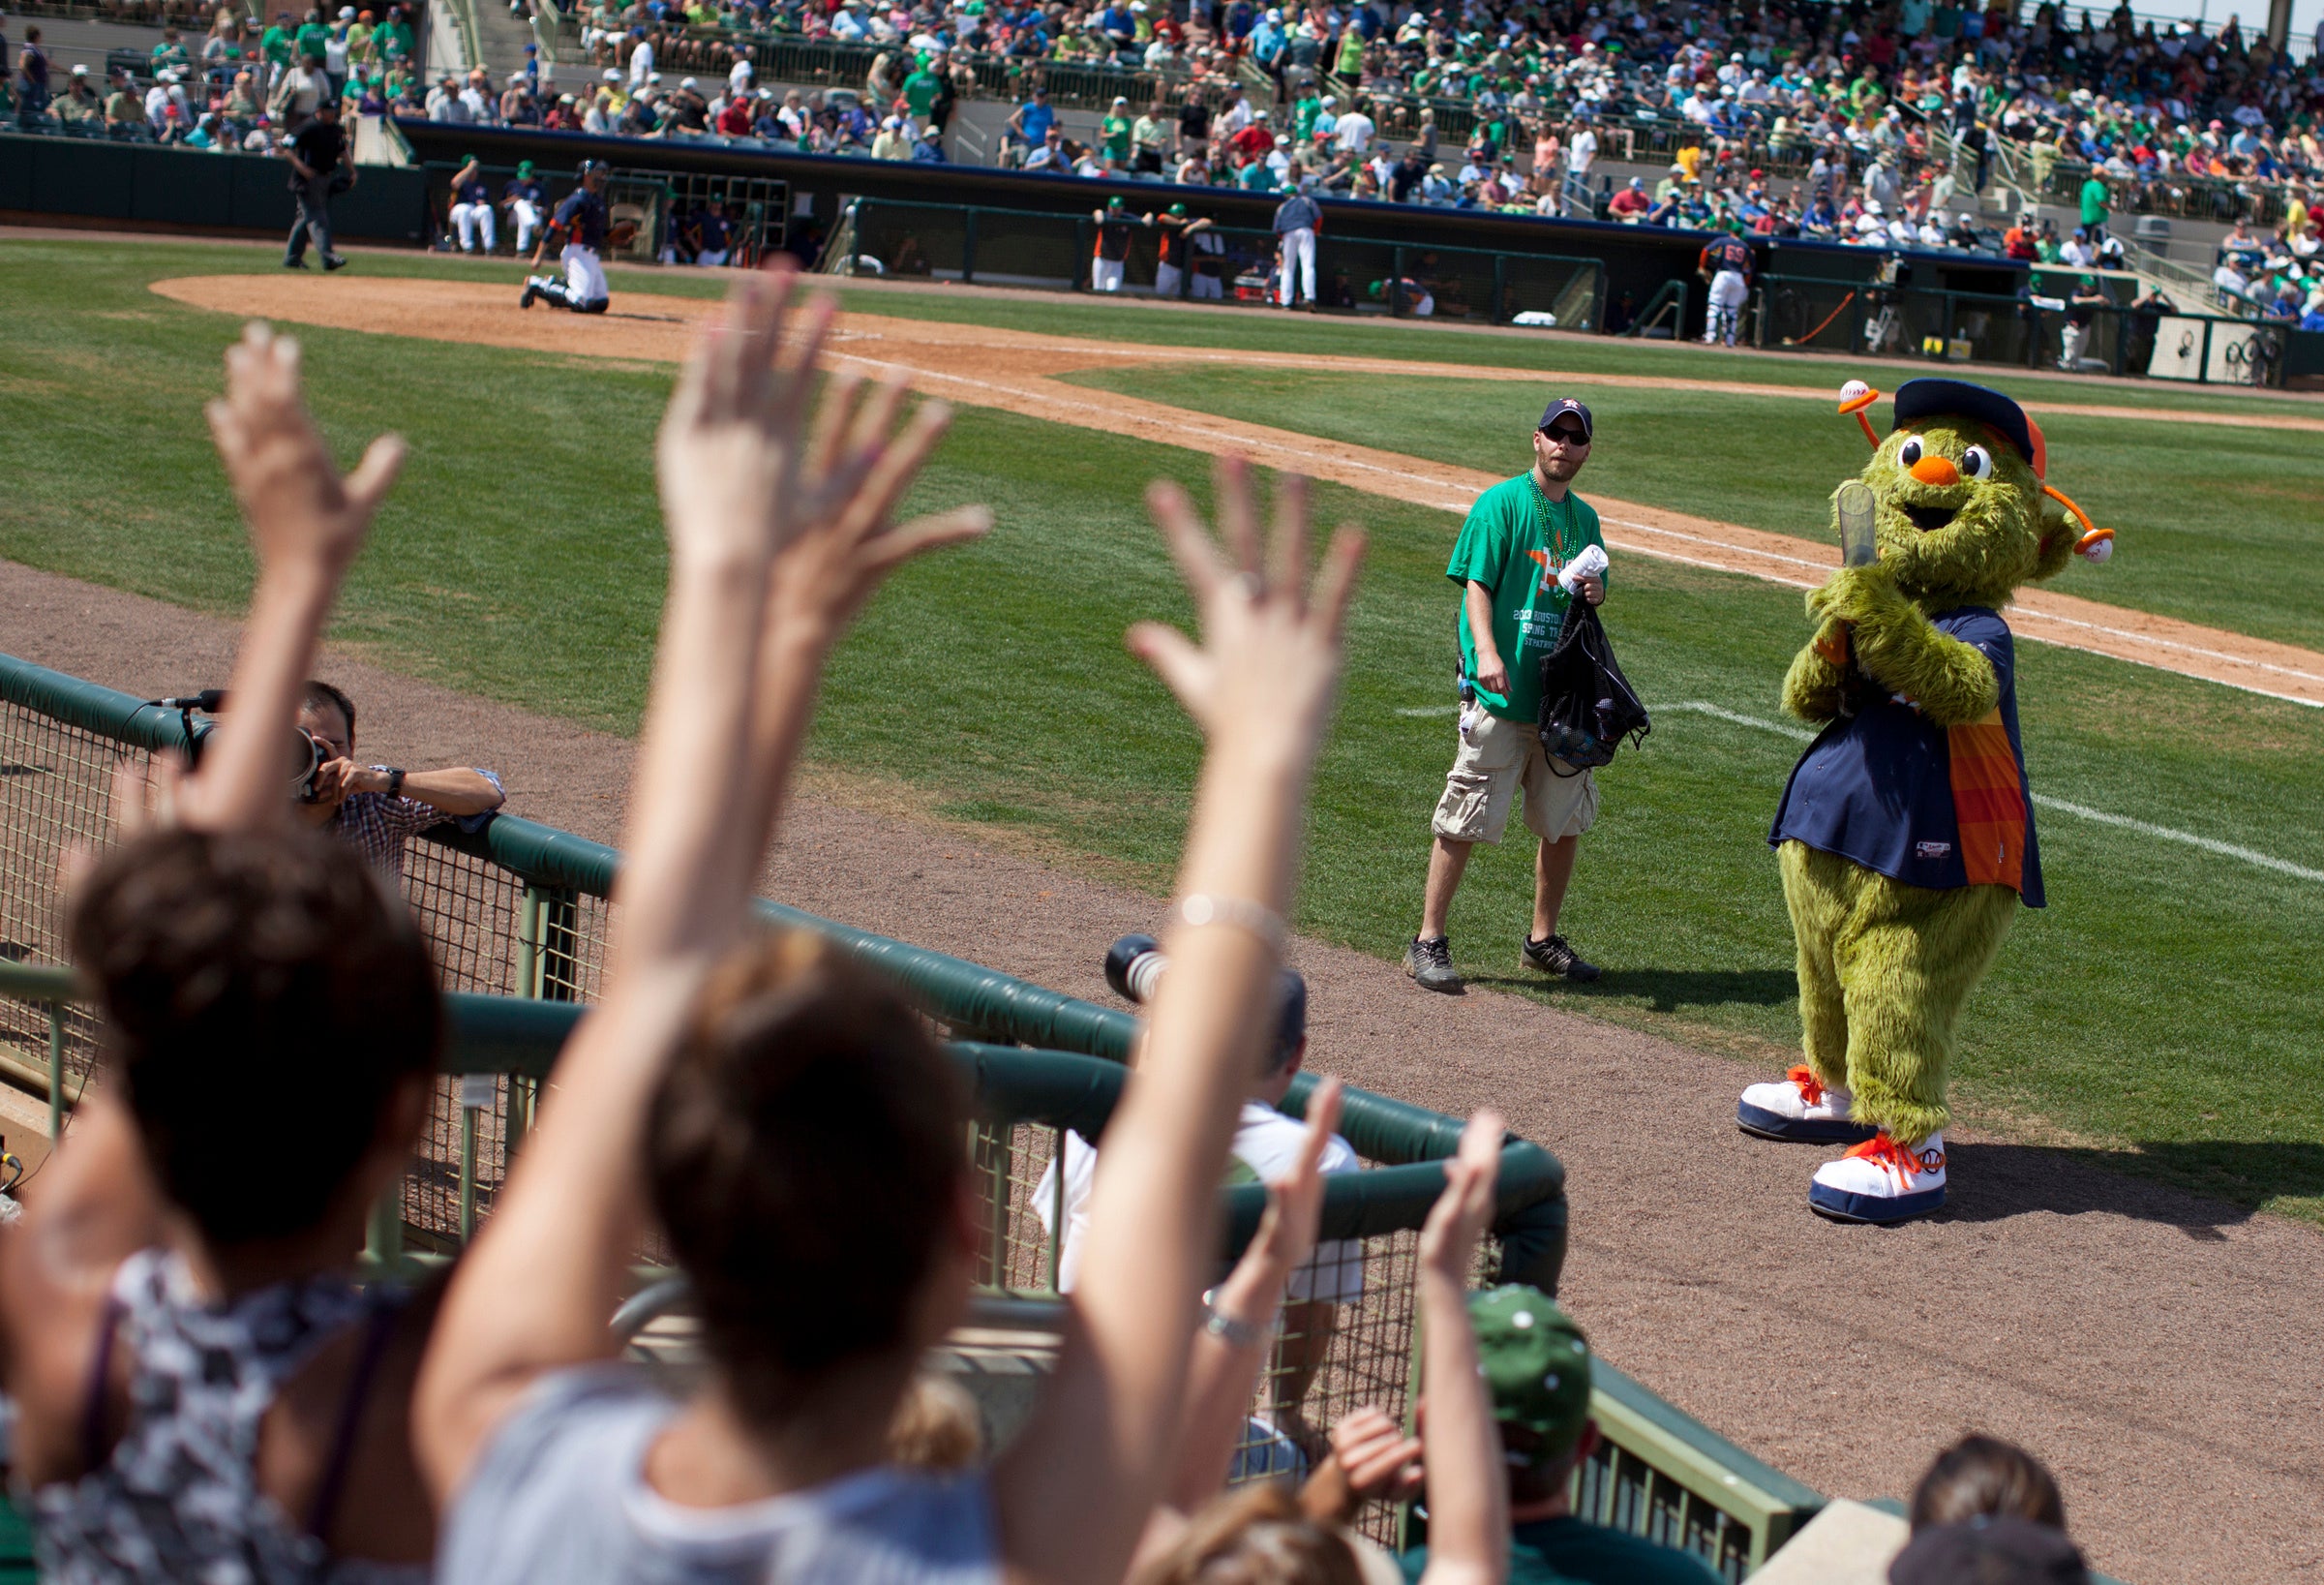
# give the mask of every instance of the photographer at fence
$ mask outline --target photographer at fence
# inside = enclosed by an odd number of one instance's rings
[[[300,816],[309,824],[354,845],[369,863],[401,879],[406,843],[411,836],[451,819],[472,833],[505,802],[500,777],[487,769],[455,767],[415,773],[388,765],[359,765],[353,760],[355,706],[346,693],[325,682],[308,682],[297,722],[327,757],[314,773],[312,798],[299,804]]]
[[[1267,1382],[1268,1397],[1237,1456],[1234,1478],[1301,1472],[1325,1452],[1325,1438],[1305,1420],[1304,1402],[1338,1331],[1339,1306],[1360,1303],[1365,1290],[1365,1245],[1359,1238],[1325,1240],[1290,1273]],[[1304,1064],[1308,1050],[1306,983],[1296,971],[1283,969],[1277,976],[1275,1029],[1239,1113],[1230,1151],[1229,1183],[1279,1181],[1300,1155],[1305,1126],[1279,1109]],[[1064,1133],[1063,1231],[1050,1225],[1057,1204],[1054,1161],[1045,1170],[1030,1200],[1045,1230],[1060,1236],[1058,1285],[1069,1294],[1076,1284],[1086,1242],[1100,1151],[1076,1132]],[[1129,1000],[1144,1003],[1153,993],[1168,964],[1153,936],[1129,934],[1107,951],[1106,977]],[[1334,1133],[1323,1147],[1320,1169],[1326,1175],[1360,1171],[1361,1161],[1345,1140]]]

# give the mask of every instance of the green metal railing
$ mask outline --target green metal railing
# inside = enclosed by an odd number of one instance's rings
[[[476,833],[433,832],[407,851],[404,888],[439,966],[449,1024],[438,1104],[409,1178],[373,1221],[371,1256],[388,1268],[443,1259],[486,1217],[564,1040],[597,989],[619,851],[554,827],[501,814]],[[965,1146],[980,1184],[986,1233],[978,1282],[993,1300],[1038,1308],[1059,1292],[1061,1174],[1036,1196],[1069,1131],[1098,1141],[1126,1082],[1135,1019],[969,961],[760,900],[767,924],[815,930],[899,983],[949,1038],[974,1087],[977,1114]],[[182,749],[187,731],[180,716],[78,679],[0,655],[0,1080],[48,1100],[53,1137],[96,1062],[96,1029],[63,959],[56,861],[70,845],[103,846],[113,769],[122,758]],[[1418,1229],[1442,1186],[1442,1161],[1458,1144],[1460,1121],[1362,1090],[1348,1091],[1341,1130],[1365,1166],[1327,1184],[1321,1228],[1355,1296],[1337,1306],[1312,1383],[1286,1404],[1283,1368],[1263,1388],[1258,1414],[1319,1427],[1363,1403],[1406,1413],[1414,1385],[1412,1295]],[[1597,1396],[1608,1446],[1579,1477],[1578,1499],[1590,1516],[1693,1550],[1734,1580],[1765,1559],[1822,1501],[1610,1370]],[[1538,1144],[1506,1141],[1493,1238],[1479,1275],[1556,1290],[1567,1238],[1562,1166]],[[1222,1263],[1246,1243],[1265,1207],[1261,1186],[1222,1188]],[[1303,1076],[1283,1105],[1299,1116],[1314,1082]],[[1393,1516],[1379,1511],[1365,1521],[1376,1536],[1393,1534]]]

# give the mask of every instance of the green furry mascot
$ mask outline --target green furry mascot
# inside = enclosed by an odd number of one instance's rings
[[[2019,905],[2043,905],[2037,845],[2018,727],[2011,633],[1998,611],[2023,584],[2054,576],[2076,552],[2102,562],[2113,537],[2043,482],[2047,457],[2039,430],[2010,398],[1967,382],[1924,378],[1896,391],[1893,433],[1881,442],[1862,411],[1878,394],[1854,381],[1841,394],[1876,447],[1864,472],[1835,493],[1835,524],[1853,546],[1846,564],[1806,599],[1819,631],[1795,659],[1783,686],[1786,710],[1824,728],[1794,770],[1771,830],[1796,937],[1805,1061],[1781,1082],[1750,1085],[1738,1106],[1738,1126],[1764,1138],[1856,1144],[1814,1174],[1810,1206],[1840,1219],[1889,1223],[1937,1210],[1945,1202],[1946,1079],[1962,1004],[1994,959]]]

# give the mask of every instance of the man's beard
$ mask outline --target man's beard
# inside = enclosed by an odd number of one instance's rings
[[[1537,458],[1538,465],[1545,479],[1554,482],[1567,482],[1577,474],[1582,465],[1582,460],[1569,456],[1559,460],[1553,460],[1549,458]]]

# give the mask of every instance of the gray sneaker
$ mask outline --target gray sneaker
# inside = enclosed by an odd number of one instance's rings
[[[1423,989],[1449,993],[1462,992],[1465,983],[1452,966],[1448,937],[1438,936],[1426,939],[1415,937],[1408,943],[1403,961],[1406,971]]]
[[[1524,961],[1545,973],[1579,983],[1594,982],[1602,977],[1600,968],[1585,960],[1560,934],[1554,933],[1544,940],[1527,939],[1523,950]]]

